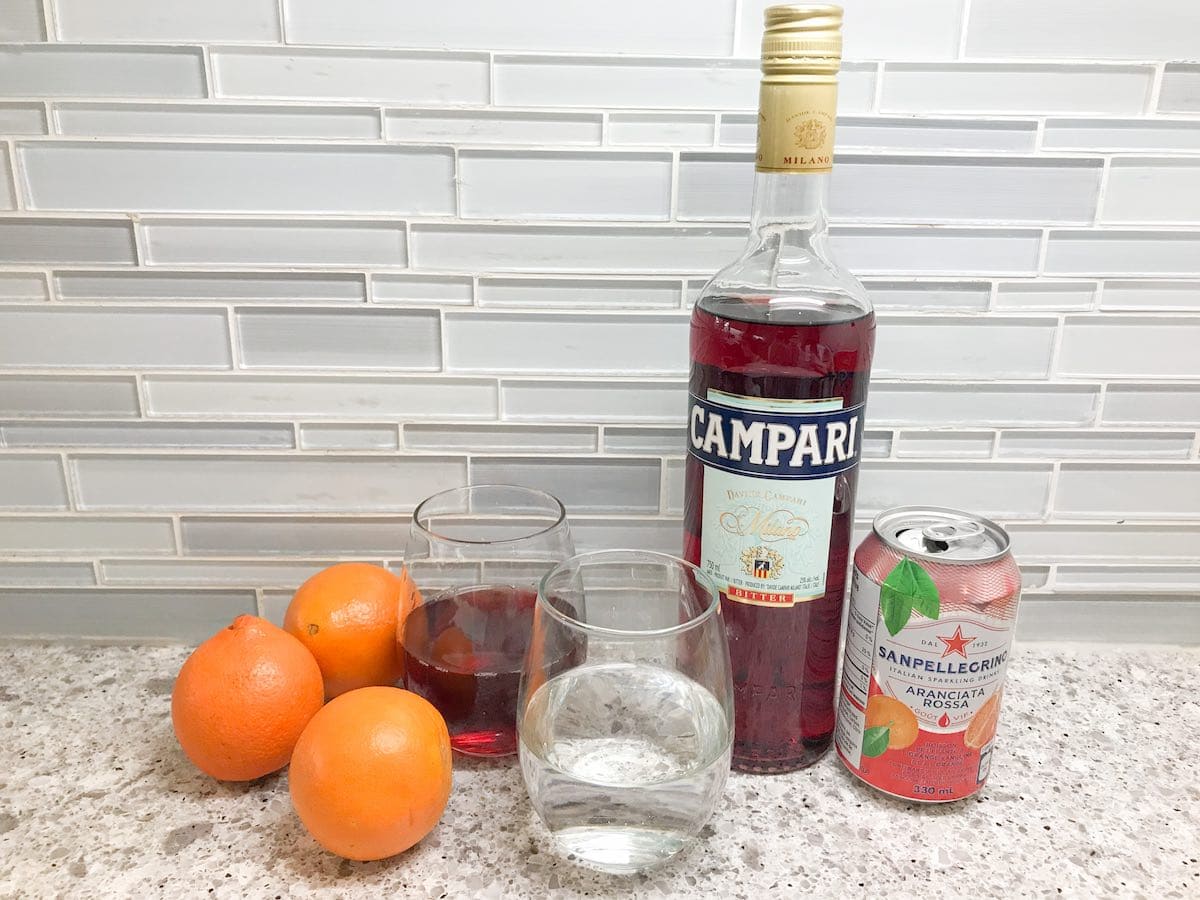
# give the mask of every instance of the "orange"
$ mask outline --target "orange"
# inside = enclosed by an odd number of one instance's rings
[[[308,724],[295,747],[288,775],[293,807],[310,834],[326,849],[352,860],[376,860],[397,854],[417,843],[434,828],[443,813],[451,791],[451,748],[446,724],[437,710],[427,701],[413,693],[395,687],[369,687],[346,693],[328,703]]]
[[[284,628],[302,642],[316,659],[324,678],[326,698],[332,698],[348,691],[367,686],[393,685],[403,674],[403,656],[397,652],[396,635],[413,602],[413,589],[410,580],[395,575],[381,567],[364,563],[342,563],[327,568],[310,577],[295,593],[285,615]]]
[[[298,640],[266,620],[244,614],[202,644],[186,660],[177,677],[172,694],[172,720],[179,743],[190,760],[205,773],[222,780],[243,781],[264,776],[285,766],[302,731],[323,704],[323,687],[320,669],[312,656]]]
[[[976,712],[972,717],[964,734],[964,743],[966,747],[973,749],[981,749],[989,743],[994,736],[997,727],[1001,700],[1001,691],[996,691]]]
[[[889,728],[888,749],[904,749],[913,744],[918,736],[918,721],[911,709],[900,700],[884,694],[878,694],[870,697],[867,704],[865,723],[867,728],[885,726]]]

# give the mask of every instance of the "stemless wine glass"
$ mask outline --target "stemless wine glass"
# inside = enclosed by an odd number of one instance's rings
[[[447,490],[427,498],[414,510],[404,564],[420,595],[399,636],[404,663],[404,686],[432,702],[446,719],[454,749],[471,755],[498,756],[516,752],[516,698],[536,604],[536,585],[545,572],[574,553],[564,506],[547,492],[512,485],[480,485]]]
[[[728,649],[716,585],[694,565],[664,554],[626,550],[583,553],[557,566],[542,579],[518,705],[519,750],[522,773],[534,807],[562,849],[587,863],[612,872],[633,872],[662,863],[682,851],[710,817],[723,790],[730,765],[732,733],[732,683]]]

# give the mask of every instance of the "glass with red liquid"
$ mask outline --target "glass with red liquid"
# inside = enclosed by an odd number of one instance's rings
[[[574,550],[563,504],[550,494],[525,487],[506,485],[480,485],[447,490],[424,500],[413,513],[404,565],[418,592],[417,603],[406,619],[399,640],[404,662],[404,687],[429,700],[445,717],[454,749],[473,756],[500,756],[516,753],[516,700],[533,621],[539,579],[553,567],[573,555]]]

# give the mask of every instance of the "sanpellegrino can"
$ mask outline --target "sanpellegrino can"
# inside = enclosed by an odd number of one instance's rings
[[[1020,572],[1009,550],[1009,537],[1001,527],[987,519],[954,509],[912,506],[893,509],[876,516],[872,532],[855,552],[835,741],[838,754],[853,774],[884,793],[916,801],[943,802],[961,799],[980,791],[988,777],[1021,588]]]

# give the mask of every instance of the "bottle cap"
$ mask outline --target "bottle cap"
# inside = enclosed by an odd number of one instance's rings
[[[765,74],[823,74],[836,73],[839,69],[842,50],[842,8],[834,5],[790,4],[767,7],[764,14],[765,28],[762,41],[762,69]]]

